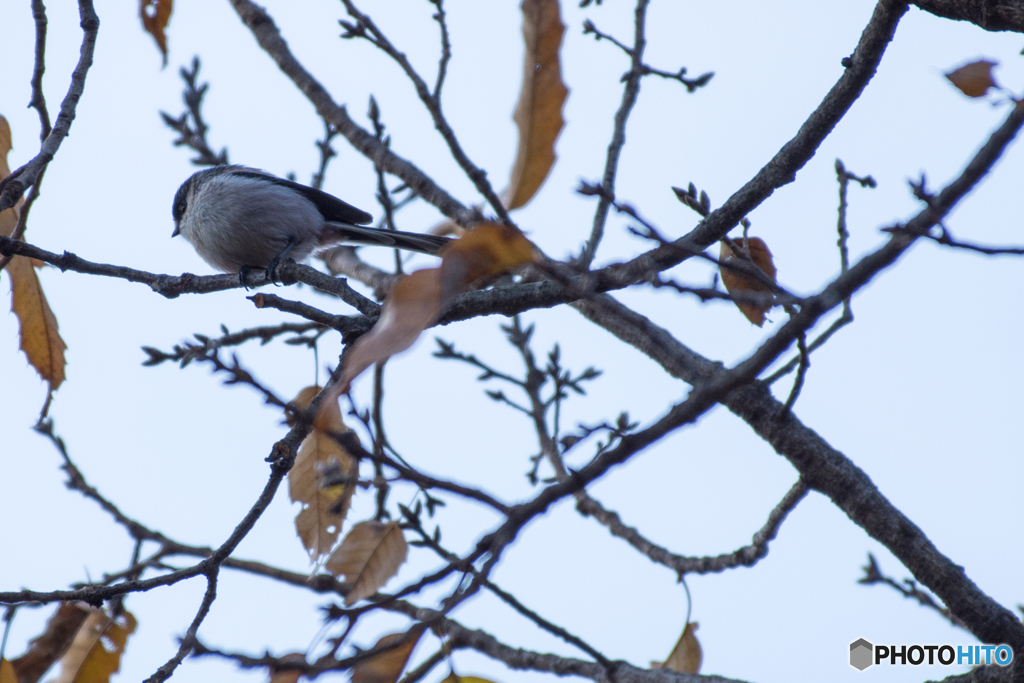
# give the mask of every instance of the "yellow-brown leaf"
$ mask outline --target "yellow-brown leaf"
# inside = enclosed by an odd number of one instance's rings
[[[730,294],[749,292],[772,292],[771,288],[751,277],[726,266],[720,266],[721,280]],[[750,237],[748,247],[743,237],[734,241],[740,249],[748,248],[751,261],[774,282],[777,274],[771,254],[764,241],[759,238]],[[766,311],[772,306],[761,306],[749,303],[736,302],[737,306],[750,322],[760,327],[763,326]],[[720,244],[720,262],[735,263],[741,260],[732,250],[724,240]]]
[[[321,404],[321,412],[349,388],[350,383],[366,368],[410,347],[424,329],[434,324],[456,296],[518,266],[542,260],[542,253],[517,228],[493,222],[485,222],[443,248],[441,268],[417,270],[399,280],[383,304],[380,316],[372,329],[354,342],[352,349],[347,355],[341,378]],[[315,425],[322,419],[318,413]]]
[[[978,60],[945,74],[946,78],[957,88],[967,96],[973,98],[979,98],[984,96],[990,88],[997,88],[998,86],[992,75],[992,68],[998,64],[988,60]]]
[[[3,115],[0,115],[0,180],[10,174],[10,169],[7,160],[7,156],[13,147],[12,139],[12,135],[9,123]]]
[[[119,671],[121,659],[128,638],[138,625],[132,613],[125,611],[115,620],[98,610],[91,613],[76,636],[74,641],[61,661],[62,667],[61,675],[55,683],[109,683],[111,677]]]
[[[25,353],[29,362],[45,380],[49,382],[51,391],[56,389],[64,382],[66,361],[64,353],[67,347],[60,335],[57,321],[48,303],[36,273],[30,261],[21,257],[14,257],[6,269],[11,278],[12,298],[12,310],[19,319],[20,329],[20,347]]]
[[[376,521],[364,521],[355,525],[344,538],[338,549],[334,551],[326,564],[327,571],[336,576],[343,576],[352,586],[345,600],[346,607],[372,595],[392,578],[407,558],[408,548],[404,535],[397,522],[384,523]]]
[[[702,652],[701,647],[695,636],[695,632],[698,627],[698,623],[692,622],[687,624],[680,638],[665,662],[651,662],[651,668],[668,668],[679,672],[697,674],[700,669],[702,661]]]
[[[345,366],[334,397],[347,390],[350,382],[369,366],[387,360],[390,356],[405,350],[413,344],[422,331],[436,322],[441,312],[441,270],[436,268],[416,271],[399,280],[382,306],[380,316],[372,329],[357,340],[345,360]],[[324,404],[336,402],[324,400]]]
[[[14,659],[10,663],[19,680],[40,680],[48,669],[65,654],[89,614],[89,610],[76,603],[64,602],[59,604],[56,610],[47,622],[44,632],[30,642],[29,647],[23,655]]]
[[[11,663],[7,660],[3,658],[0,658],[0,683],[19,683],[18,677]]]
[[[333,547],[340,533],[355,487],[355,482],[339,486],[325,488],[320,485],[320,472],[327,467],[337,467],[343,475],[354,479],[357,475],[357,462],[326,432],[337,433],[349,431],[344,424],[336,401],[329,401],[322,413],[323,420],[302,442],[294,464],[288,475],[290,499],[303,505],[295,520],[296,530],[312,561],[317,561]],[[303,388],[291,403],[304,410],[321,389],[317,385]]]
[[[523,0],[522,4],[525,51],[523,79],[518,102],[513,117],[519,131],[519,140],[516,158],[512,168],[510,184],[505,194],[505,205],[511,210],[523,206],[534,196],[548,175],[556,159],[555,144],[564,124],[562,110],[569,91],[562,81],[559,54],[565,27],[561,20],[558,0]]]
[[[167,63],[167,40],[165,31],[169,23],[173,7],[173,0],[140,0],[140,15],[144,30],[152,35],[161,51],[164,67]]]
[[[10,175],[10,168],[7,164],[7,157],[14,145],[11,142],[10,125],[4,117],[0,114],[0,181]],[[22,205],[22,200],[18,200],[17,205],[0,213],[0,234],[6,238],[11,236],[17,223],[17,211]]]
[[[0,114],[0,180],[4,179],[11,173],[7,160],[7,156],[13,147],[11,130],[7,119]],[[18,210],[23,203],[20,199],[16,206],[0,212],[0,235],[9,236],[14,232],[18,219]]]
[[[517,228],[501,223],[488,221],[480,224],[457,240],[448,244],[442,253],[441,278],[441,293],[442,309],[446,308],[454,297],[497,276],[529,263],[536,263],[543,258],[538,248]]]
[[[422,624],[417,624],[405,633],[397,633],[384,636],[374,645],[374,649],[394,643],[408,637],[401,645],[366,659],[356,665],[353,669],[350,683],[395,683],[404,669],[412,652],[425,629]]]

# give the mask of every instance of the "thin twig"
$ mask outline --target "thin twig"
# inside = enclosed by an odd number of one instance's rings
[[[447,73],[447,68],[452,56],[451,44],[446,19],[446,13],[443,4],[443,0],[428,0],[437,7],[437,11],[433,16],[434,20],[438,23],[440,32],[441,48],[441,56],[439,60],[437,77],[432,95],[435,100],[440,102],[441,92]]]
[[[185,84],[182,97],[187,109],[177,119],[164,112],[160,113],[165,124],[173,130],[179,133],[179,138],[173,142],[174,146],[187,146],[199,155],[191,160],[195,166],[215,166],[228,164],[228,156],[226,147],[216,154],[209,145],[207,139],[208,128],[202,116],[202,103],[209,86],[208,82],[197,85],[200,66],[200,59],[194,56],[190,70],[182,66],[179,73]]]
[[[32,94],[29,106],[37,110],[40,120],[40,142],[44,141],[52,129],[50,118],[42,86],[42,82],[45,69],[45,51],[48,19],[47,21],[46,10],[42,0],[32,0],[32,12],[35,25],[35,63],[31,82]]]
[[[60,112],[53,127],[42,142],[39,153],[26,164],[16,169],[7,177],[0,181],[0,212],[14,206],[27,188],[37,183],[41,174],[53,158],[70,129],[78,103],[84,92],[85,81],[92,62],[99,25],[99,19],[93,7],[92,0],[79,0],[80,25],[83,31],[83,36],[79,60],[73,72],[69,89],[61,105]]]
[[[318,169],[313,175],[311,185],[314,189],[322,190],[325,179],[327,168],[331,160],[338,155],[331,145],[333,138],[337,136],[339,132],[324,118],[323,123],[325,131],[323,140],[318,140],[315,144],[320,154],[320,159]]]
[[[806,334],[800,333],[796,339],[799,355],[799,365],[792,389],[779,415],[779,419],[785,419],[791,411],[802,389],[810,363],[809,352],[806,343]]]
[[[625,84],[621,103],[615,115],[612,137],[609,143],[601,186],[607,194],[601,195],[594,217],[590,236],[580,255],[573,264],[582,269],[588,269],[594,260],[597,249],[602,239],[610,205],[609,196],[614,196],[616,175],[621,151],[625,143],[625,129],[630,114],[638,98],[643,74],[643,55],[646,45],[645,29],[646,13],[649,0],[637,0],[635,12],[634,39],[633,48],[628,48],[607,36],[594,32],[597,37],[606,37],[625,51],[631,58],[630,69],[624,77]]]
[[[353,0],[342,0],[349,14],[357,23],[342,22],[347,31],[344,37],[360,37],[366,39],[394,60],[405,73],[412,83],[421,101],[430,114],[436,128],[446,143],[453,157],[479,192],[486,200],[501,221],[514,225],[502,201],[487,179],[487,173],[473,163],[463,149],[442,111],[440,100],[430,91],[426,83],[412,65],[404,53],[398,50],[383,33],[371,18],[357,8]]]
[[[192,652],[197,641],[197,632],[199,627],[209,613],[211,607],[216,597],[216,590],[218,574],[218,568],[215,564],[206,572],[207,582],[207,588],[198,611],[181,641],[179,648],[175,655],[143,682],[146,683],[161,683],[169,678],[187,655]]]
[[[962,629],[968,630],[966,624],[952,613],[948,608],[939,606],[932,597],[918,588],[916,582],[911,579],[904,579],[902,584],[882,573],[876,559],[872,553],[868,553],[868,564],[863,567],[865,575],[856,582],[861,584],[870,585],[882,583],[891,587],[907,598],[916,600],[919,604],[935,611],[955,626]]]

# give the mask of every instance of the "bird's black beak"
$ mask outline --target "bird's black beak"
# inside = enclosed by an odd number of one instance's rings
[[[172,233],[172,238],[179,235],[180,234],[180,230],[178,225],[176,223],[176,225],[173,232]]]

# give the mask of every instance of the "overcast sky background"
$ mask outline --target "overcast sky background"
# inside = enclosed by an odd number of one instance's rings
[[[1019,258],[989,258],[921,243],[853,299],[855,321],[815,355],[795,414],[866,471],[880,489],[989,595],[1009,608],[1024,601],[1019,521],[1024,515],[1020,338],[1024,265]],[[49,250],[160,273],[211,272],[183,240],[172,240],[171,198],[193,167],[157,114],[181,112],[179,68],[199,54],[209,90],[204,111],[213,147],[227,146],[232,161],[310,180],[322,127],[312,108],[261,50],[227,3],[178,3],[169,29],[170,61],[166,70],[132,6],[98,0],[101,25],[95,58],[74,125],[46,176],[25,238]],[[48,269],[39,273],[69,349],[67,375],[50,412],[84,476],[130,516],[183,542],[219,546],[250,507],[269,475],[264,458],[286,429],[251,389],[224,386],[203,366],[142,368],[144,344],[167,350],[190,335],[295,320],[271,309],[256,310],[242,290],[165,300],[141,285]],[[873,2],[703,3],[659,0],[649,10],[647,63],[660,69],[716,72],[709,86],[690,96],[679,84],[647,77],[629,125],[617,192],[669,236],[681,236],[698,222],[669,189],[692,181],[719,206],[791,137],[839,76],[873,10]],[[875,191],[850,187],[851,256],[855,259],[885,242],[881,229],[920,210],[906,183],[924,172],[935,190],[956,176],[1007,110],[961,96],[941,74],[979,56],[999,61],[996,78],[1018,93],[1024,88],[1024,35],[992,33],[910,9],[867,91],[798,176],[752,213],[752,234],[767,240],[786,288],[812,294],[837,275],[835,158],[879,181]],[[811,493],[785,522],[767,557],[755,567],[688,579],[705,660],[702,671],[761,683],[820,680],[920,681],[963,672],[967,667],[875,667],[862,674],[847,665],[849,642],[970,644],[973,637],[885,588],[857,585],[869,552],[898,580],[910,573],[820,494]],[[605,477],[590,492],[652,540],[684,555],[724,554],[745,544],[796,479],[795,470],[729,412],[718,407]],[[607,654],[642,666],[669,654],[686,619],[686,595],[671,571],[653,564],[564,502],[522,532],[492,577],[500,586]],[[0,315],[0,484],[0,590],[55,589],[125,567],[131,541],[95,504],[64,488],[58,453],[31,429],[46,391],[18,349],[16,320]],[[484,488],[511,502],[535,495],[524,476],[537,441],[525,418],[487,400],[473,370],[430,358],[438,335],[516,375],[521,366],[499,330],[504,318],[488,317],[429,331],[414,349],[386,366],[386,420],[393,445],[423,470]],[[628,43],[634,3],[611,0],[583,11],[566,1],[563,71],[570,90],[557,165],[536,199],[514,217],[548,255],[576,254],[590,227],[596,202],[573,192],[580,180],[598,180],[628,59],[615,47],[580,34],[584,18]],[[366,43],[338,40],[342,4],[272,1],[268,8],[298,58],[364,126],[369,94],[375,95],[395,148],[466,204],[478,202],[398,68]],[[516,150],[512,113],[522,74],[522,39],[518,2],[446,2],[454,52],[444,96],[445,111],[469,155],[501,190]],[[624,409],[645,427],[686,395],[687,387],[567,307],[526,313],[540,355],[558,341],[568,368],[599,367],[605,374],[566,406],[564,426],[612,420]],[[226,570],[200,638],[209,645],[250,653],[303,651],[315,640],[326,598]],[[732,364],[744,358],[786,318],[780,311],[762,331],[726,302],[701,303],[666,292],[637,288],[616,295],[710,358]],[[143,680],[173,654],[201,599],[206,582],[196,579],[126,600],[139,621],[118,680]],[[7,2],[0,11],[0,110],[13,128],[12,169],[38,152],[38,118],[28,108],[33,28],[29,2]],[[1016,142],[990,176],[951,216],[947,225],[958,238],[986,244],[1021,244],[1020,192],[1024,155]],[[431,82],[437,61],[437,31],[426,0],[363,3],[389,36]],[[291,523],[295,512],[283,489],[236,555],[302,571],[309,567]],[[581,656],[485,594],[452,615],[515,646]],[[315,378],[312,354],[279,343],[238,349],[243,365],[288,399]],[[79,54],[78,15],[65,3],[51,3],[45,91],[54,118]],[[372,166],[340,138],[324,189],[379,216]],[[437,518],[449,548],[462,553],[499,521],[450,497]],[[176,681],[263,681],[266,673],[208,659],[185,661]],[[454,655],[457,672],[506,682],[540,680],[466,650]],[[649,248],[612,215],[597,264],[624,260]],[[53,609],[20,611],[6,650],[17,657]],[[412,550],[409,563],[386,588],[395,589],[438,566],[428,550]],[[400,213],[399,228],[422,232],[441,219],[435,209],[419,202]],[[353,641],[365,647],[408,623],[393,615],[368,622]],[[348,315],[342,302],[292,288],[273,292]],[[671,274],[693,285],[709,284],[712,270],[692,259]],[[321,364],[335,363],[341,343],[331,334],[321,344]],[[361,495],[349,520],[372,516],[372,497]],[[370,373],[356,382],[356,402],[368,406]],[[594,452],[589,444],[571,451],[570,465],[580,465]],[[439,645],[427,636],[414,653],[421,660]],[[413,491],[397,489],[391,503],[412,501]]]

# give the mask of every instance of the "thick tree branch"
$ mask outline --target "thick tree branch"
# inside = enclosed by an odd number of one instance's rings
[[[1005,31],[1024,32],[1024,4],[1019,0],[915,0],[913,4],[926,12],[949,19],[970,22],[988,31]]]

